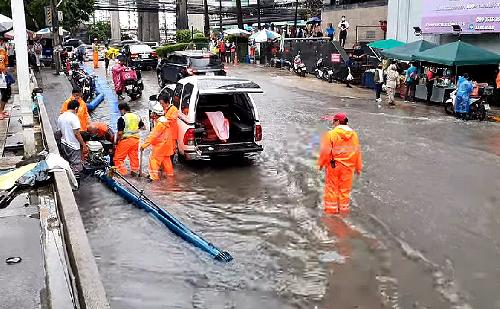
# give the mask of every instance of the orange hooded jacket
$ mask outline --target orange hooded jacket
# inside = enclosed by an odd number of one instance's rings
[[[152,157],[159,158],[168,156],[172,156],[174,153],[174,144],[172,138],[168,135],[170,135],[170,129],[168,120],[164,115],[158,119],[152,131],[143,143],[142,148],[147,148],[150,144],[152,147]]]
[[[80,131],[87,131],[88,125],[90,121],[87,106],[86,104],[81,97],[78,99],[79,105],[79,107],[77,111],[77,115],[80,121],[80,125],[81,127]],[[63,104],[60,111],[61,114],[67,111],[69,102],[75,99],[72,95],[71,97],[66,100]]]
[[[317,163],[320,168],[324,168],[331,164],[331,160],[335,160],[336,164],[349,168],[352,172],[356,171],[361,173],[362,167],[362,157],[359,144],[359,140],[355,131],[346,125],[339,125],[325,134],[322,141],[319,159]]]

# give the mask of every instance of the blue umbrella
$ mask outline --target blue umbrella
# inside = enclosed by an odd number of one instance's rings
[[[309,19],[308,18],[307,24],[310,24],[321,23],[321,19],[320,18],[315,16],[316,17],[313,17]]]

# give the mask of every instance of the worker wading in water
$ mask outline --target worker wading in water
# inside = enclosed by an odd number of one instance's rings
[[[159,174],[160,167],[167,176],[173,176],[174,172],[171,157],[174,153],[175,148],[171,134],[170,124],[169,120],[165,117],[162,105],[158,103],[153,108],[153,120],[155,124],[153,129],[141,147],[141,152],[151,145],[152,149],[149,162],[149,180],[155,181],[160,179]]]
[[[94,68],[99,68],[99,57],[98,52],[99,48],[97,40],[98,39],[94,39],[94,42],[92,47],[93,51],[93,62]]]
[[[130,112],[130,106],[126,103],[121,103],[118,107],[122,117],[118,118],[117,129],[116,146],[113,160],[118,172],[122,175],[127,175],[127,170],[125,164],[125,160],[128,156],[130,162],[131,176],[138,176],[139,168],[139,155],[138,157],[140,135],[139,134],[139,129],[144,129],[144,124],[140,117],[137,114]]]
[[[334,116],[334,128],[324,135],[321,144],[320,155],[317,163],[320,170],[325,168],[326,172],[324,194],[324,208],[325,212],[330,214],[345,213],[349,212],[350,194],[352,187],[354,173],[360,176],[362,168],[362,157],[357,134],[347,124],[348,121],[346,113],[339,113]]]

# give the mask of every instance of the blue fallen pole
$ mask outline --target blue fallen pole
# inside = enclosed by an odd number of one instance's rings
[[[91,102],[87,103],[87,107],[89,111],[93,111],[104,99],[104,94],[100,93],[102,94],[98,94]]]
[[[174,233],[181,238],[211,255],[216,260],[224,262],[229,262],[234,258],[227,252],[219,249],[192,231],[170,213],[157,205],[147,197],[127,180],[118,174],[114,174],[121,178],[139,194],[136,194],[114,179],[104,171],[99,171],[96,174],[102,182],[126,200],[143,209],[151,215],[156,218],[166,226]]]

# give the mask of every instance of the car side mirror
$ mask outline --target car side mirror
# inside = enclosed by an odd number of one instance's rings
[[[149,98],[150,101],[158,101],[158,96],[156,95],[151,95]]]
[[[39,87],[37,87],[33,89],[33,93],[43,93],[43,89]]]

